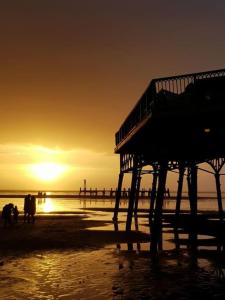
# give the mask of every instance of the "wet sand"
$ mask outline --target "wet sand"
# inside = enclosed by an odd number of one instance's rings
[[[217,250],[216,244],[208,244],[193,251],[186,230],[180,231],[179,248],[174,239],[174,234],[168,218],[163,231],[163,247],[156,256],[151,256],[149,252],[149,234],[143,233],[143,228],[148,228],[144,216],[139,218],[139,225],[142,231],[134,231],[127,233],[123,230],[115,231],[111,219],[111,213],[96,211],[90,212],[56,215],[37,215],[35,224],[24,224],[21,217],[19,223],[10,228],[0,228],[1,239],[0,252],[0,299],[88,299],[104,300],[113,299],[153,299],[157,300],[170,299],[215,299],[225,299],[225,281],[224,277],[225,267],[223,254]],[[124,229],[124,218],[120,215],[119,227]]]
[[[0,229],[1,243],[0,249],[11,250],[23,250],[52,249],[67,249],[71,248],[76,249],[80,249],[90,247],[101,248],[109,244],[124,243],[145,242],[149,241],[149,235],[139,232],[132,232],[128,233],[124,231],[116,232],[112,230],[102,230],[102,227],[109,225],[113,226],[113,222],[108,220],[93,220],[84,215],[77,213],[78,214],[62,215],[37,215],[35,223],[23,223],[22,215],[19,219],[18,223],[6,228],[2,225]],[[101,231],[97,228],[101,227]],[[89,230],[89,229],[94,228],[96,229]]]

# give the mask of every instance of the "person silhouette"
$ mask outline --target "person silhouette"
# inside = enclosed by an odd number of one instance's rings
[[[13,205],[12,203],[8,203],[10,204],[6,204],[3,208],[2,213],[2,217],[4,221],[4,227],[7,227],[7,225],[11,225],[12,223],[12,218],[11,220],[12,215]]]
[[[34,195],[32,195],[30,199],[29,215],[30,217],[31,215],[31,222],[34,223],[35,221],[36,205],[36,199]]]
[[[13,209],[13,215],[14,223],[18,223],[18,218],[19,212],[17,207],[16,205]]]
[[[24,224],[27,220],[28,224],[30,222],[29,215],[29,211],[30,201],[31,195],[29,194],[25,196],[24,201]]]

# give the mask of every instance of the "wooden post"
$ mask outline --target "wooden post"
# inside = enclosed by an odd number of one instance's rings
[[[193,165],[189,167],[188,172],[188,178],[187,176],[188,181],[188,185],[189,197],[191,214],[190,231],[189,235],[190,247],[191,252],[193,253],[196,251],[197,247],[196,240],[197,242],[197,225],[196,227],[197,215],[197,166],[193,164]]]
[[[140,189],[141,177],[139,173],[139,176],[137,178],[137,183],[136,194],[135,203],[134,214],[137,215],[138,206],[139,196]]]
[[[124,173],[121,171],[119,175],[118,183],[118,187],[116,191],[116,196],[115,205],[114,212],[113,221],[117,221],[118,219],[119,203],[120,205],[121,193],[122,185],[123,181]]]
[[[152,221],[154,208],[155,200],[156,196],[156,192],[157,184],[158,174],[156,170],[156,168],[154,168],[153,176],[152,187],[150,195],[150,204],[149,219],[150,223]]]
[[[114,228],[115,232],[118,232],[119,231],[118,224],[117,222],[114,222]],[[117,243],[116,246],[118,251],[119,251],[121,247],[120,243]]]
[[[179,232],[177,226],[174,226],[174,241],[176,248],[177,252],[180,248],[179,235]]]
[[[134,217],[135,223],[135,231],[138,232],[139,230],[138,221],[138,217],[136,216]],[[137,250],[139,253],[141,249],[141,245],[140,242],[137,242]]]
[[[133,243],[132,242],[128,242],[127,245],[128,251],[133,251]]]
[[[220,176],[219,172],[216,172],[215,175],[216,187],[217,193],[217,197],[218,205],[219,213],[220,221],[223,221],[224,216],[223,215],[223,211],[222,198],[221,191]]]
[[[190,208],[191,212],[191,216],[195,219],[197,215],[197,167],[196,165],[192,165],[190,168],[189,176],[189,182],[188,187],[190,191],[189,192]]]
[[[151,243],[150,250],[152,253],[156,253],[158,248],[160,247],[161,249],[161,244],[162,224],[162,210],[163,206],[164,194],[166,184],[167,170],[168,164],[167,166],[167,161],[164,161],[160,163],[159,176],[158,188],[156,198],[155,216],[152,224],[151,237]]]
[[[87,182],[85,178],[84,180],[84,194],[86,197],[86,186]]]
[[[126,225],[126,231],[130,231],[131,229],[132,219],[134,207],[134,205],[136,197],[136,189],[137,187],[138,171],[136,158],[134,161],[132,177],[131,187],[129,195],[129,200],[128,209]]]
[[[176,212],[175,210],[176,220],[179,216],[180,212],[180,208],[182,195],[183,181],[185,169],[183,166],[180,166],[179,171],[178,187],[177,191],[176,204]]]

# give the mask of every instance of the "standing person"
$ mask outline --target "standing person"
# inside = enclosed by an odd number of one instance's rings
[[[14,223],[18,223],[18,218],[19,212],[17,207],[16,205],[13,209],[13,215]]]
[[[27,220],[28,224],[30,222],[29,217],[29,213],[30,199],[31,195],[29,194],[25,196],[24,201],[24,224]]]
[[[31,217],[31,222],[34,223],[35,221],[36,205],[36,199],[34,195],[32,195],[30,201],[29,214]]]

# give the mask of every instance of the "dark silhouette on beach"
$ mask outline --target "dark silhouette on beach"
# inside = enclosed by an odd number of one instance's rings
[[[28,223],[32,222],[33,223],[35,222],[36,206],[36,199],[34,195],[31,195],[29,194],[25,196],[24,201],[24,223]]]
[[[36,199],[34,195],[32,195],[30,199],[29,213],[29,217],[27,218],[31,217],[31,222],[34,223],[35,223],[36,206]]]
[[[14,223],[18,223],[18,218],[19,212],[17,207],[16,205],[13,209],[13,217]]]
[[[12,203],[8,203],[10,204],[6,204],[3,208],[2,213],[2,218],[4,222],[4,227],[7,227],[7,225],[11,225],[12,223],[12,219],[13,205]]]
[[[29,223],[29,203],[31,195],[29,194],[25,196],[24,201],[24,223],[27,222]]]

